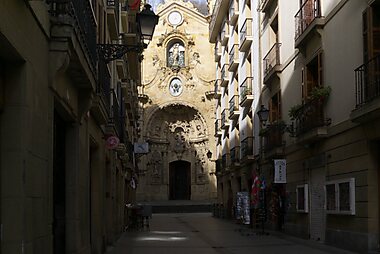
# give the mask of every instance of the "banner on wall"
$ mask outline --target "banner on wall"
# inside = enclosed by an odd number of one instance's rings
[[[275,170],[274,179],[274,183],[286,183],[286,160],[282,159],[278,160],[274,160],[274,166]]]

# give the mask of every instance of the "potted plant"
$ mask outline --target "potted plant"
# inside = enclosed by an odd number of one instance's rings
[[[329,86],[317,86],[319,87],[314,87],[311,92],[310,95],[311,100],[315,100],[324,101],[328,98],[331,92],[331,87]]]
[[[295,120],[297,117],[301,108],[302,108],[302,104],[297,104],[293,106],[289,109],[288,113],[288,117],[289,116],[291,120]]]

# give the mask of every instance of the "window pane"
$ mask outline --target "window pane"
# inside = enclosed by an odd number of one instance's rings
[[[350,189],[349,182],[344,182],[346,183],[340,183],[339,186],[339,198],[340,210],[343,211],[350,211]]]
[[[298,187],[297,190],[298,194],[297,192],[298,208],[296,209],[301,210],[305,210],[305,188],[303,187]]]
[[[336,210],[336,205],[335,188],[335,184],[328,184],[330,185],[326,185],[326,209],[329,210]]]

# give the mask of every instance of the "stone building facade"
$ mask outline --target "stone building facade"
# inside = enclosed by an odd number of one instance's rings
[[[124,5],[115,0],[72,1],[46,0],[2,0],[0,4],[0,86],[1,90],[0,137],[0,183],[1,195],[0,202],[1,234],[0,253],[39,253],[104,253],[108,245],[112,244],[123,231],[126,222],[125,203],[134,201],[135,189],[131,181],[136,176],[132,145],[137,136],[137,130],[134,126],[137,110],[137,85],[140,81],[138,55],[127,54],[123,59],[107,62],[99,50],[100,44],[109,44],[119,39],[119,33],[137,34],[133,29],[136,10],[127,12]],[[119,140],[116,144],[108,141]]]
[[[162,200],[212,200],[216,195],[216,184],[214,160],[214,156],[208,147],[214,147],[213,130],[214,107],[213,100],[213,81],[214,71],[211,46],[208,42],[208,17],[201,13],[191,2],[168,0],[158,5],[156,11],[160,18],[152,41],[144,54],[143,69],[143,86],[140,92],[144,110],[140,112],[140,126],[142,126],[142,137],[140,141],[149,143],[149,152],[139,158],[140,187],[136,199],[153,201]],[[204,0],[203,7],[207,9],[207,2]]]

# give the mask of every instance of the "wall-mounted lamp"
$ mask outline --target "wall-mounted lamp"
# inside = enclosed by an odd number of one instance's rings
[[[265,126],[269,116],[269,110],[263,105],[262,104],[260,109],[257,113],[258,116],[261,123]]]
[[[144,4],[144,8],[141,12],[136,14],[137,33],[138,39],[139,37],[141,41],[135,45],[117,44],[98,44],[98,49],[100,56],[103,61],[108,62],[118,59],[122,58],[127,52],[135,52],[140,53],[146,48],[148,44],[152,39],[154,33],[155,27],[158,24],[159,16],[157,15],[151,10],[152,6],[148,4]]]

